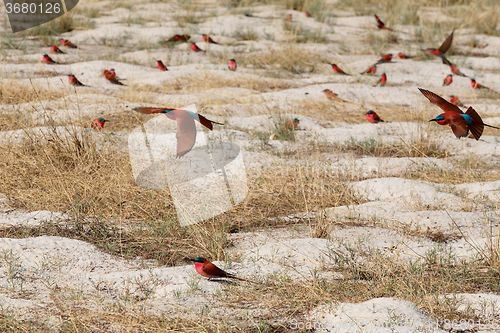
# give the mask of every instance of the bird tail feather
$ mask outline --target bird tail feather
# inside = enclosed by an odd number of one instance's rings
[[[199,116],[199,122],[204,126],[210,130],[213,130],[213,123],[221,125],[225,125],[224,124],[213,121],[212,121],[201,115],[197,115]]]
[[[472,118],[473,122],[472,123],[468,125],[469,129],[473,135],[476,140],[479,140],[483,132],[484,128],[484,124],[481,118],[477,112],[471,107],[469,107],[466,113],[468,115]]]

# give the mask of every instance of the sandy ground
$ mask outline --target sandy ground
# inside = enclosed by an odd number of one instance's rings
[[[52,57],[63,65],[45,65],[39,61],[47,48],[34,46],[27,53],[14,50],[4,52],[1,70],[3,79],[16,78],[21,83],[47,87],[64,93],[65,97],[46,101],[4,105],[2,112],[30,112],[39,126],[33,131],[44,131],[46,114],[59,121],[69,121],[83,117],[117,116],[129,118],[134,107],[145,105],[164,106],[213,105],[202,113],[213,120],[225,122],[227,129],[206,133],[209,140],[230,140],[242,147],[246,169],[255,169],[284,162],[275,154],[254,148],[261,144],[248,133],[268,130],[272,125],[271,109],[280,109],[290,117],[300,117],[298,140],[342,144],[349,140],[366,141],[371,139],[387,143],[399,143],[430,136],[452,156],[471,155],[492,163],[500,160],[498,137],[488,128],[480,141],[455,138],[449,130],[439,131],[436,126],[412,120],[418,112],[440,113],[416,88],[423,87],[444,96],[457,94],[467,106],[473,104],[487,123],[500,126],[500,105],[497,99],[486,98],[471,89],[469,78],[455,77],[452,86],[442,87],[442,81],[449,71],[437,58],[426,61],[407,59],[379,65],[376,77],[342,76],[333,73],[328,62],[335,62],[349,73],[359,73],[378,60],[379,54],[342,52],[341,42],[347,38],[355,42],[363,42],[368,34],[385,34],[373,29],[373,17],[338,11],[334,23],[320,23],[298,11],[275,9],[266,6],[252,8],[255,18],[230,13],[221,7],[216,15],[189,29],[193,39],[202,49],[236,59],[246,52],[264,53],[282,49],[287,32],[283,30],[281,18],[288,12],[306,29],[322,29],[327,40],[323,43],[298,44],[298,48],[323,54],[325,61],[314,72],[274,79],[263,69],[240,65],[236,72],[229,72],[226,63],[217,63],[208,55],[191,52],[185,43],[169,49],[156,44],[176,33],[186,32],[172,18],[172,4],[152,3],[105,11],[106,15],[95,19],[96,29],[73,31],[62,35],[81,47]],[[266,230],[230,235],[232,246],[226,250],[239,261],[215,263],[242,277],[286,274],[298,279],[310,279],[315,271],[332,264],[333,253],[347,246],[375,248],[399,260],[417,260],[430,251],[450,251],[460,257],[469,258],[498,235],[498,211],[487,208],[500,201],[500,181],[451,185],[401,178],[408,172],[424,168],[453,169],[454,165],[447,160],[431,157],[346,157],[332,152],[321,155],[332,170],[344,170],[368,179],[351,184],[366,201],[359,205],[336,207],[325,210],[328,216],[337,221],[378,221],[376,226],[347,226],[335,228],[328,239],[311,238],[307,230]],[[82,241],[56,237],[42,236],[22,239],[0,239],[4,265],[0,274],[0,303],[3,309],[12,309],[18,319],[29,319],[32,313],[55,306],[50,294],[54,287],[77,290],[88,306],[94,302],[104,304],[129,294],[144,299],[142,306],[153,313],[176,310],[187,313],[210,306],[221,285],[198,276],[193,266],[161,267],[143,260],[130,261],[111,256]],[[321,305],[312,311],[307,322],[289,322],[288,326],[313,325],[316,332],[445,332],[417,305],[391,298],[377,298],[358,304]],[[482,84],[500,91],[499,56],[500,37],[480,35],[476,38],[487,46],[480,49],[467,46],[471,33],[457,29],[454,47],[475,56],[452,55],[449,59]],[[327,102],[322,92],[327,87],[349,104],[345,118],[363,119],[368,108],[375,108],[382,118],[396,112],[407,114],[406,120],[376,124],[334,121],[308,111],[306,105]],[[0,215],[1,225],[32,226],[50,221],[61,223],[72,217],[58,212],[41,211],[29,212],[14,211],[5,206]],[[462,294],[441,297],[457,297],[464,308],[475,307],[486,318],[498,316],[498,295]],[[444,243],[399,232],[404,226],[420,230],[431,229],[458,236]],[[279,82],[289,88],[263,92],[245,85],[227,87],[223,84],[236,78],[241,81]],[[207,80],[201,89],[181,87],[176,94],[173,87],[180,79]],[[113,67],[126,86],[113,85],[102,78],[102,71]],[[26,134],[22,129],[0,132],[1,141],[17,142]],[[131,49],[109,57],[105,40],[123,43]],[[292,148],[295,144],[270,138],[266,144],[275,152]],[[119,143],[125,146],[129,130],[114,131],[111,123],[99,137],[113,132]],[[233,31],[251,28],[258,40],[240,41]],[[70,73],[90,87],[70,87],[65,76]],[[127,26],[122,19],[135,15],[151,22]],[[199,34],[206,32],[223,45],[206,45]],[[400,26],[396,35],[399,40],[409,39],[410,27]],[[389,76],[387,87],[373,87],[383,71]],[[157,59],[162,59],[170,70],[161,73],[155,68]],[[148,50],[133,50],[134,46],[145,42],[158,45]],[[47,322],[57,326],[62,320],[48,313]],[[333,273],[320,272],[333,283],[339,276]],[[238,312],[233,309],[214,309],[213,314]],[[130,100],[140,90],[144,100]],[[384,51],[396,54],[401,50],[395,47]],[[404,52],[416,54],[418,49],[408,48]],[[165,87],[165,93],[150,87]],[[252,314],[258,316],[261,309],[255,309]],[[484,203],[476,198],[487,198],[488,203]]]

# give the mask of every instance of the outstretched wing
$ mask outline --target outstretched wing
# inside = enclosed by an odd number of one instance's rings
[[[378,24],[383,27],[384,25],[383,20],[382,22],[378,16],[374,14],[374,15],[376,19]]]
[[[189,112],[185,110],[173,110],[177,123],[177,131],[176,135],[177,141],[177,157],[181,157],[190,151],[193,147],[195,143],[196,139],[196,129],[193,116]]]
[[[424,89],[418,88],[425,97],[433,104],[439,106],[442,110],[446,112],[449,111],[454,111],[461,114],[463,113],[459,107],[455,105],[452,104],[441,97],[434,93]]]
[[[168,111],[172,111],[176,109],[172,108],[166,108],[148,107],[140,107],[132,109],[140,113],[146,114],[165,113]]]
[[[440,52],[445,53],[450,47],[452,43],[453,39],[454,29],[452,32],[446,39],[440,47],[439,50]]]
[[[453,132],[457,138],[459,138],[467,136],[469,131],[469,127],[465,119],[461,115],[457,115],[450,118],[450,120],[449,124]],[[473,136],[477,139],[479,139],[479,137]]]

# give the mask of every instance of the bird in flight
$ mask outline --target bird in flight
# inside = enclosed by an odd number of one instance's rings
[[[385,29],[390,31],[394,31],[391,29],[386,27],[383,21],[376,15],[374,15],[377,22],[377,24],[378,28],[382,30]]]
[[[220,45],[220,44],[216,42],[209,36],[205,34],[202,34],[202,39],[205,43],[209,43],[213,44]]]
[[[176,134],[177,144],[177,148],[176,157],[180,157],[188,153],[193,147],[196,141],[196,132],[195,119],[202,125],[210,130],[213,130],[213,123],[221,125],[224,124],[210,120],[199,114],[191,111],[171,108],[143,107],[140,107],[133,110],[145,114],[151,114],[162,113],[166,115],[169,119],[177,121],[177,130]]]
[[[444,112],[428,122],[434,121],[440,125],[449,125],[457,138],[466,137],[470,131],[476,140],[479,140],[483,132],[485,126],[497,129],[500,129],[500,128],[486,124],[484,124],[478,113],[471,107],[469,107],[465,114],[459,107],[451,103],[434,93],[424,89],[418,88],[421,92],[431,103],[440,107]]]
[[[453,39],[454,30],[452,32],[446,39],[439,48],[440,49],[430,48],[421,50],[424,51],[428,51],[435,55],[436,56],[441,57],[442,60],[444,64],[447,64],[448,60],[446,59],[445,54],[451,46]]]

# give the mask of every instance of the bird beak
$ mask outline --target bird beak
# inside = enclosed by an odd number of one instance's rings
[[[437,121],[436,119],[433,119],[429,120],[430,121],[428,122]]]
[[[196,260],[194,259],[187,259],[194,262]]]

